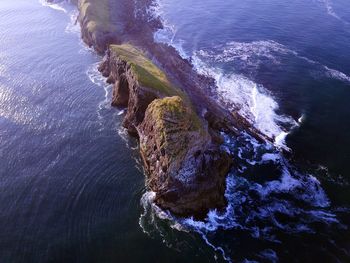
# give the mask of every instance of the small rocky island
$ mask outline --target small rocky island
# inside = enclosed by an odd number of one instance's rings
[[[225,189],[225,177],[229,170],[231,162],[229,156],[221,150],[218,144],[214,143],[208,131],[207,124],[196,112],[188,96],[169,81],[165,73],[153,63],[139,50],[128,44],[110,46],[104,61],[100,67],[101,72],[114,84],[113,105],[128,108],[123,124],[130,134],[137,136],[140,141],[140,151],[148,177],[148,185],[156,194],[155,203],[161,207],[181,216],[200,215],[204,216],[209,208],[221,207],[225,205],[224,193]]]
[[[141,154],[147,176],[147,186],[156,193],[155,202],[159,207],[181,217],[193,216],[197,218],[204,218],[209,210],[214,208],[223,209],[227,204],[224,196],[226,177],[230,170],[234,159],[221,148],[223,141],[222,132],[234,135],[244,130],[259,140],[266,139],[236,112],[230,112],[212,98],[210,90],[215,83],[212,79],[200,75],[195,72],[190,62],[181,58],[174,48],[154,41],[153,36],[155,31],[162,27],[161,22],[147,11],[153,4],[151,0],[125,1],[113,0],[71,0],[77,5],[79,12],[78,22],[81,26],[82,38],[86,44],[105,56],[99,68],[101,72],[114,87],[112,106],[127,108],[123,123],[130,135],[139,138]]]

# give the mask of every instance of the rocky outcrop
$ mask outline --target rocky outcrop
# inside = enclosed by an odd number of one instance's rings
[[[94,48],[97,52],[103,54],[110,44],[118,42],[117,35],[117,27],[113,22],[111,16],[111,5],[109,0],[99,0],[97,4],[95,0],[75,0],[79,10],[79,14],[78,18],[81,28],[81,32],[82,38],[87,45]]]
[[[260,140],[265,139],[237,112],[231,112],[216,102],[211,93],[212,88],[215,83],[213,79],[197,74],[189,61],[181,58],[175,49],[167,45],[154,42],[153,33],[162,27],[161,21],[150,14],[149,9],[154,0],[133,1],[129,0],[70,0],[78,5],[79,13],[78,21],[81,25],[82,37],[85,43],[101,54],[106,52],[105,58],[100,67],[100,71],[114,87],[112,105],[127,108],[123,124],[130,134],[140,138],[141,152],[148,177],[148,185],[156,194],[155,202],[161,207],[181,216],[194,215],[202,218],[210,208],[222,208],[225,204],[224,192],[225,186],[225,176],[229,170],[231,159],[220,149],[223,139],[219,132],[235,134],[245,131]],[[146,55],[132,46],[137,46],[147,51]],[[156,61],[163,71],[152,62]],[[173,83],[182,88],[175,87]],[[120,43],[132,43],[127,45]]]
[[[138,128],[140,139],[140,148],[145,167],[148,173],[148,184],[151,189],[156,192],[156,204],[163,208],[169,210],[176,215],[187,216],[194,215],[198,217],[204,217],[210,208],[222,208],[227,204],[224,197],[225,185],[225,179],[231,164],[229,156],[216,145],[212,143],[211,137],[205,128],[202,122],[190,107],[178,95],[154,100],[148,107],[143,121]]]
[[[208,131],[206,121],[197,114],[187,96],[179,89],[171,84],[166,75],[139,50],[130,45],[112,45],[99,69],[109,81],[114,84],[112,105],[128,108],[123,124],[131,134],[140,138],[140,150],[148,178],[147,182],[150,189],[156,192],[155,202],[161,207],[179,216],[189,216],[204,217],[210,208],[222,208],[226,205],[224,196],[225,186],[225,178],[231,164],[231,159],[219,146]]]
[[[112,105],[119,107],[127,107],[127,112],[122,125],[127,129],[130,134],[138,136],[137,128],[144,118],[145,113],[148,106],[155,99],[170,95],[176,95],[182,93],[173,87],[167,79],[164,73],[149,60],[145,57],[143,53],[130,45],[125,44],[123,45],[111,45],[104,60],[99,68],[103,75],[109,78],[107,82],[114,83]]]

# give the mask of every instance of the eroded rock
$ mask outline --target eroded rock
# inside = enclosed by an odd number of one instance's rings
[[[219,146],[208,131],[206,120],[200,117],[196,112],[187,96],[179,89],[171,84],[164,72],[148,59],[143,52],[130,45],[112,45],[99,69],[114,84],[112,105],[127,107],[127,111],[123,124],[131,134],[140,137],[140,150],[148,177],[147,183],[151,190],[157,192],[155,201],[160,207],[180,216],[192,216],[203,217],[211,208],[223,208],[226,204],[224,196],[225,186],[225,178],[230,168],[231,159]]]
[[[223,208],[226,203],[224,196],[225,186],[225,179],[231,164],[229,156],[212,143],[211,137],[205,128],[202,122],[190,107],[178,96],[154,100],[147,109],[145,118],[139,127],[140,145],[141,153],[148,175],[148,183],[151,189],[157,193],[155,201],[161,207],[181,216],[189,216],[194,215],[202,218],[210,208]]]

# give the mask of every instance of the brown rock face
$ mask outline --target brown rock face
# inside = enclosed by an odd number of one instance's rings
[[[106,56],[99,69],[106,76],[108,76],[108,82],[114,83],[112,105],[119,107],[127,107],[127,112],[122,125],[127,129],[130,134],[137,137],[138,136],[137,127],[142,121],[146,110],[149,104],[155,99],[162,96],[153,89],[141,86],[138,81],[128,62],[119,58],[115,53],[108,51]]]
[[[112,9],[116,8],[116,3],[122,4],[121,1],[99,0],[75,0],[71,2],[76,4],[79,10],[78,22],[80,23],[81,29],[81,34],[82,38],[87,45],[94,48],[98,53],[103,54],[107,50],[109,45],[113,43],[118,43],[119,35],[122,29],[121,27],[118,27],[117,23],[114,18],[112,11]]]
[[[161,207],[181,216],[193,216],[204,217],[210,208],[223,208],[226,203],[224,196],[226,176],[230,167],[230,158],[216,146],[212,144],[210,135],[203,127],[201,122],[191,108],[186,105],[179,96],[154,100],[147,109],[145,118],[139,127],[141,152],[148,175],[148,183],[150,187],[156,194],[156,203]]]
[[[114,85],[112,105],[127,107],[127,111],[123,124],[131,134],[139,137],[141,153],[147,175],[147,183],[151,190],[156,192],[155,204],[179,216],[194,216],[202,219],[211,208],[222,208],[227,204],[224,196],[225,188],[225,179],[231,165],[231,159],[219,146],[208,131],[206,121],[198,116],[187,97],[171,86],[166,87],[160,86],[156,88],[150,86],[159,84],[158,79],[152,78],[142,70],[136,72],[132,62],[109,50],[99,69]],[[154,65],[137,58],[140,63],[149,67],[149,71],[160,78],[164,77],[157,70]],[[135,59],[135,54],[129,52],[130,47],[126,47],[130,56]],[[179,95],[169,96],[169,94],[181,94]],[[140,78],[146,78],[143,82]],[[148,85],[140,85],[144,82]],[[142,52],[137,55],[143,56]]]
[[[142,155],[148,175],[148,183],[151,189],[156,192],[156,201],[159,206],[181,216],[192,216],[203,217],[209,209],[225,206],[224,192],[225,186],[225,176],[228,172],[231,162],[227,154],[221,151],[219,146],[223,141],[219,131],[235,134],[245,131],[259,140],[267,139],[250,125],[238,112],[231,112],[214,100],[211,92],[216,83],[213,79],[197,74],[189,61],[182,59],[174,48],[154,41],[153,33],[162,27],[161,21],[148,12],[153,0],[134,1],[130,0],[70,0],[78,6],[79,14],[78,21],[81,26],[82,37],[85,43],[100,53],[107,53],[105,58],[99,69],[107,79],[108,83],[114,83],[112,105],[128,108],[123,124],[132,135],[140,138]],[[160,70],[142,53],[134,50],[131,45],[137,46],[147,51],[147,57],[151,57],[164,70]],[[112,44],[130,43],[129,47],[121,45],[112,52]],[[173,87],[172,82],[181,87],[181,91]],[[206,113],[203,119],[197,113]],[[166,107],[166,105],[176,105],[176,107]]]

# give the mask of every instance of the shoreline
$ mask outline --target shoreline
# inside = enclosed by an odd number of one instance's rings
[[[99,68],[102,75],[108,78],[107,82],[114,85],[112,106],[127,108],[123,124],[130,134],[139,139],[142,157],[147,175],[146,183],[149,188],[156,193],[155,203],[161,208],[181,217],[193,216],[198,219],[204,219],[211,208],[222,210],[228,205],[224,195],[226,187],[226,178],[234,162],[234,157],[223,150],[221,146],[224,140],[222,133],[238,136],[243,131],[261,142],[272,141],[257,130],[237,112],[230,112],[212,98],[211,90],[215,83],[214,79],[198,74],[189,60],[184,60],[174,48],[165,44],[154,42],[154,33],[163,26],[160,20],[147,11],[154,4],[154,0],[140,0],[134,5],[132,1],[119,3],[115,1],[73,0],[73,4],[77,5],[79,13],[78,20],[81,30],[81,36],[85,44],[92,48],[98,53],[105,56]],[[153,89],[164,79],[160,84],[163,89],[165,81],[174,87],[160,90]],[[147,78],[136,70],[144,62],[146,67],[142,66],[142,73],[146,68]],[[192,115],[196,117],[189,124]]]

